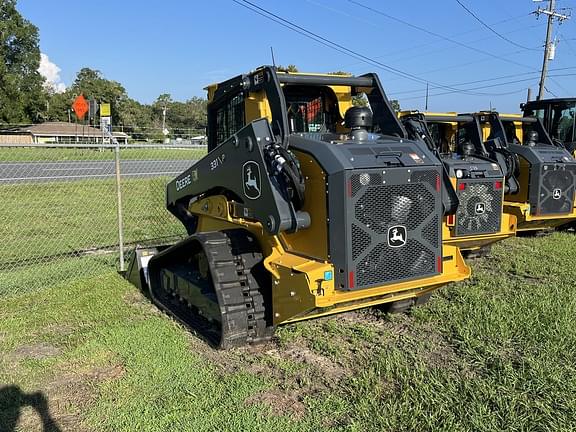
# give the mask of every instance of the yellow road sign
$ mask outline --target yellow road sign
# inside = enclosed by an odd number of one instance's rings
[[[103,117],[110,116],[111,114],[110,104],[108,103],[101,103],[100,106],[100,116]]]

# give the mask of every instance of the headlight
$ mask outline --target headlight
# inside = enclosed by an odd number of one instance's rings
[[[461,169],[457,169],[456,172],[456,177],[459,179],[463,178],[464,173],[463,172]]]
[[[362,173],[359,177],[360,184],[364,186],[368,185],[370,182],[370,174],[366,173]]]

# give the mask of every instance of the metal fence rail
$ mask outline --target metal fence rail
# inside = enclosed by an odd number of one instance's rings
[[[122,254],[136,244],[154,243],[173,240],[185,234],[182,225],[165,210],[165,184],[206,153],[204,146],[140,145],[47,145],[37,144],[26,147],[2,144],[0,148],[0,236],[2,243],[0,250],[0,296],[36,289],[77,278],[120,267]]]

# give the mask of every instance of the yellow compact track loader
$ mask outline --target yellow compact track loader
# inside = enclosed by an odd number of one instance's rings
[[[209,87],[208,124],[208,154],[167,185],[167,207],[186,227],[189,237],[173,245],[137,249],[126,276],[150,295],[153,302],[221,349],[268,340],[277,325],[384,303],[400,309],[424,301],[433,291],[447,283],[468,278],[470,271],[457,247],[442,244],[442,219],[446,203],[442,164],[429,149],[408,139],[406,130],[398,120],[375,74],[344,76],[281,73],[269,66]],[[360,100],[363,94],[370,108],[353,106],[353,99]]]
[[[435,152],[443,164],[455,197],[454,211],[444,216],[443,231],[443,244],[459,246],[465,252],[465,256],[477,256],[485,254],[493,243],[514,236],[516,231],[516,217],[503,212],[504,196],[505,191],[516,187],[515,180],[510,176],[504,157],[493,150],[498,149],[497,143],[486,143],[478,139],[456,145],[455,140],[459,126],[467,120],[455,113],[440,114],[422,113],[414,111],[402,111],[399,116],[411,139],[422,141],[431,151]]]
[[[530,101],[520,106],[525,117],[538,117],[542,122],[544,127],[552,139],[561,142],[576,158],[576,98],[565,98],[545,99],[534,101]]]
[[[478,112],[470,114],[427,115],[428,125],[438,123],[431,131],[446,145],[458,148],[471,141],[477,148],[482,143],[490,158],[498,159],[505,163],[506,181],[506,189],[504,199],[504,212],[517,217],[517,232],[529,232],[550,229],[563,225],[575,219],[576,161],[562,146],[554,143],[544,129],[540,120],[534,117],[502,116],[495,112]],[[436,122],[441,117],[454,122]]]

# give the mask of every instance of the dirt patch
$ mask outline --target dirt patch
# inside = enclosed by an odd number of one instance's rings
[[[378,333],[381,345],[392,344],[405,347],[407,351],[416,352],[423,361],[429,368],[448,369],[467,377],[474,377],[475,373],[472,367],[461,360],[456,348],[450,344],[446,337],[430,324],[417,323],[409,314],[404,313],[389,315],[383,314],[377,311],[361,310],[340,315],[337,319],[352,324],[364,324],[375,328]],[[366,348],[372,343],[365,343]]]
[[[43,429],[41,417],[37,408],[44,404],[51,420],[60,428],[52,430],[83,432],[90,431],[83,424],[83,414],[87,406],[96,399],[95,385],[106,381],[120,378],[125,372],[122,366],[118,365],[99,367],[87,370],[68,370],[55,377],[44,385],[36,392],[26,393],[25,397],[38,399],[41,403],[23,408],[20,414],[18,425],[22,430],[31,431],[42,431]]]
[[[13,360],[32,359],[38,360],[57,356],[61,353],[61,349],[48,343],[42,342],[37,344],[23,345],[15,349],[10,356]]]
[[[387,314],[376,309],[371,309],[370,308],[349,312],[335,316],[337,317],[334,318],[348,324],[360,324],[372,327],[376,330],[382,331],[383,330],[393,334],[404,334],[409,332],[413,324],[413,319],[408,313]]]
[[[288,416],[298,420],[303,418],[306,413],[306,407],[298,395],[293,392],[287,393],[275,389],[271,389],[249,397],[245,401],[246,405],[262,404],[270,408],[272,414],[278,416]]]
[[[126,304],[137,309],[142,312],[144,317],[151,315],[162,315],[163,313],[153,304],[140,292],[136,290],[131,290],[123,295],[123,299]]]
[[[265,365],[261,365],[260,362],[263,357],[265,352],[275,348],[277,344],[272,341],[255,345],[250,345],[230,350],[216,350],[203,340],[191,333],[189,335],[189,343],[191,351],[202,356],[213,367],[220,373],[227,374],[242,372],[253,373],[259,375],[266,373],[268,369]]]
[[[276,359],[288,359],[297,363],[303,364],[311,366],[321,372],[328,381],[338,381],[349,373],[344,366],[333,361],[313,351],[306,347],[299,345],[293,345],[283,350],[278,349],[278,348],[266,351],[266,355]]]
[[[67,336],[75,332],[80,327],[75,327],[71,325],[63,324],[52,324],[44,327],[44,334],[56,335],[63,336]]]
[[[428,350],[419,350],[422,357],[430,367],[437,368],[449,368],[458,363],[458,356],[455,350],[437,330],[427,326],[421,328],[412,332],[414,336],[426,342],[425,346]]]

